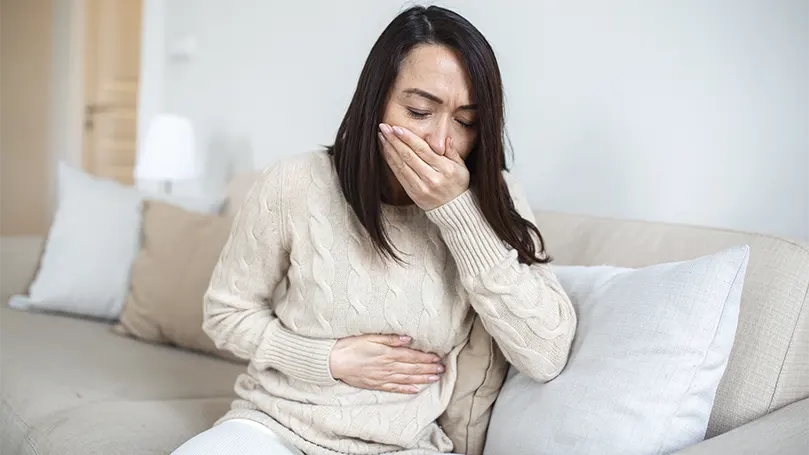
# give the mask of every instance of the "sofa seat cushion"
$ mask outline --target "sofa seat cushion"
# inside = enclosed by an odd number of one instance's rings
[[[229,409],[232,398],[205,398],[196,399],[145,401],[97,402],[54,414],[38,423],[36,428],[29,428],[27,434],[17,433],[11,436],[10,441],[18,441],[17,445],[6,450],[7,441],[3,441],[3,454],[16,455],[167,455],[187,440],[208,428]]]
[[[112,334],[108,324],[63,316],[22,312],[2,307],[0,314],[0,454],[123,454],[168,453],[186,439],[206,429],[229,408],[237,375],[245,369],[242,365],[174,348],[148,344]]]

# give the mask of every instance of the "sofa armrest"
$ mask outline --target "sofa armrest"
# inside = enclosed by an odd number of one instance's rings
[[[776,454],[781,455],[806,454],[809,449],[809,397],[782,408],[728,432],[679,451],[675,455],[709,455],[723,453],[761,455]]]
[[[7,306],[9,297],[16,294],[26,294],[38,268],[41,254],[44,247],[44,238],[37,236],[2,236],[0,240],[0,300],[0,305]]]

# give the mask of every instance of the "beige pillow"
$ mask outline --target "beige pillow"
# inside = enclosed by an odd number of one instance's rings
[[[230,233],[233,217],[190,212],[178,207],[157,201],[146,200],[143,206],[143,242],[132,268],[130,289],[119,323],[112,329],[116,333],[155,343],[169,344],[234,360],[236,356],[217,349],[212,340],[202,331],[203,313],[203,297],[208,288],[212,273]]]
[[[467,345],[461,350],[457,363],[457,371],[458,375],[448,408],[439,418],[438,423],[453,442],[455,446],[453,452],[468,455],[479,455],[483,453],[492,410],[508,372],[508,363],[494,340],[486,331],[479,316],[475,317]]]

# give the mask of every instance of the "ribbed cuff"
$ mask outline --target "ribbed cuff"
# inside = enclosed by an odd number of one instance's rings
[[[429,219],[439,227],[445,242],[450,250],[463,276],[477,276],[482,272],[490,269],[501,262],[507,255],[509,250],[493,229],[485,218],[481,210],[477,199],[473,192],[469,189],[453,200],[426,213]]]
[[[259,367],[261,363],[278,370],[291,377],[303,381],[319,385],[332,385],[338,382],[331,375],[329,364],[330,353],[337,340],[333,339],[321,339],[311,338],[299,335],[283,327],[279,320],[274,320],[266,330],[260,352],[264,362],[256,362]]]

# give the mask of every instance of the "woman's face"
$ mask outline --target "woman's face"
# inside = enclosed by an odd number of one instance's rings
[[[452,138],[456,151],[465,160],[474,147],[477,139],[476,110],[471,94],[469,79],[461,59],[449,48],[439,45],[419,45],[412,50],[403,62],[383,114],[383,122],[390,125],[405,127],[425,140],[435,152],[443,154],[445,150],[448,136]]]

